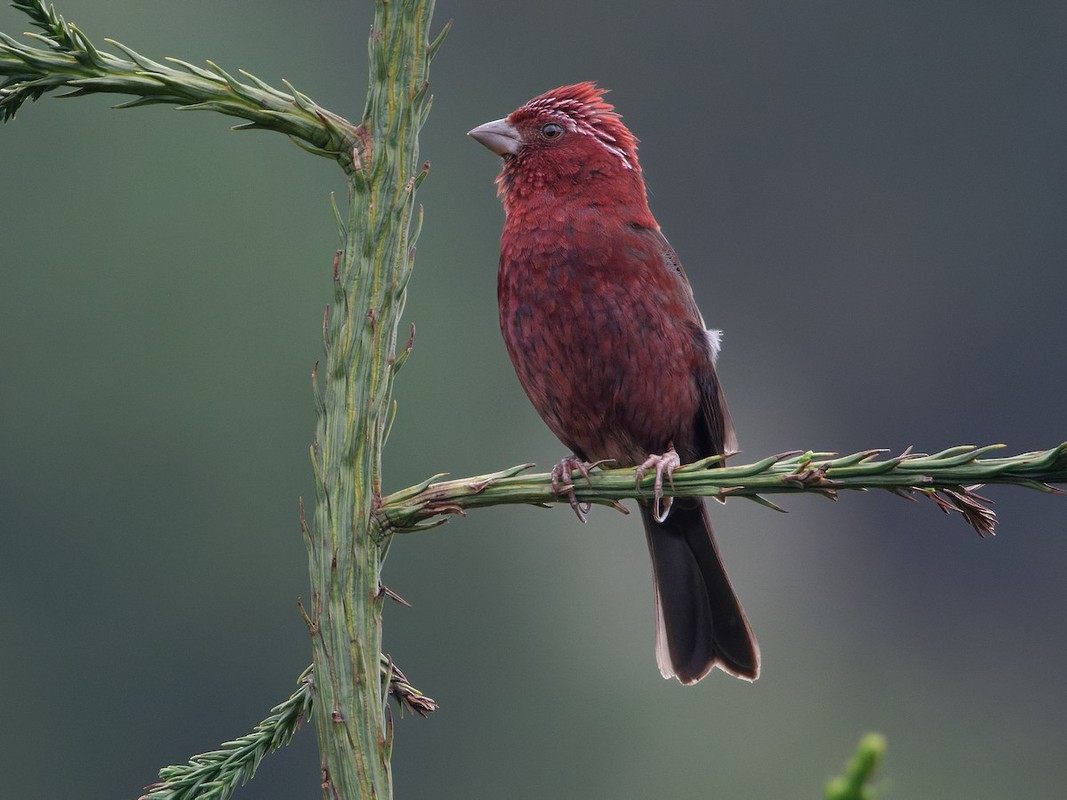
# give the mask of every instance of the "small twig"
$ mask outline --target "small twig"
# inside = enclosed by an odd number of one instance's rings
[[[431,713],[439,709],[436,701],[425,695],[410,684],[404,673],[389,660],[390,678],[389,693],[398,703],[402,711],[406,710],[425,718]],[[383,669],[385,660],[383,656]]]

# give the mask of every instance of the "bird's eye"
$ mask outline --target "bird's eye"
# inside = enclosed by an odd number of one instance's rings
[[[564,132],[564,128],[561,125],[551,122],[542,126],[541,131],[541,135],[548,140],[554,140],[559,138]]]

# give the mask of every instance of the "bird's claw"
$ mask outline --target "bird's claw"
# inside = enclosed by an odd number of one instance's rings
[[[663,480],[665,474],[673,491],[673,473],[681,464],[680,458],[671,444],[664,454],[652,454],[640,465],[635,470],[635,482],[640,484],[648,470],[655,468],[653,515],[657,522],[665,522],[673,503],[673,497],[668,497],[665,505],[661,507],[663,496]]]
[[[591,503],[579,503],[575,494],[572,473],[577,470],[591,487],[590,471],[595,468],[612,460],[606,459],[591,463],[572,455],[563,459],[552,468],[551,475],[551,485],[553,493],[557,495],[566,495],[570,506],[578,518],[583,523],[587,521],[586,516],[591,509]]]

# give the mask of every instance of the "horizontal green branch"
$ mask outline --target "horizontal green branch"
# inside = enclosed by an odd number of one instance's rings
[[[664,496],[706,496],[724,500],[737,495],[781,511],[764,496],[774,494],[817,493],[835,500],[839,491],[882,489],[910,499],[927,496],[946,512],[958,512],[981,535],[994,533],[996,517],[987,500],[974,491],[983,484],[1006,484],[1062,494],[1055,484],[1067,484],[1067,442],[1049,450],[999,458],[982,458],[1003,445],[953,447],[933,455],[906,452],[889,458],[884,450],[870,450],[839,457],[831,453],[795,451],[768,457],[752,464],[709,469],[722,459],[715,457],[681,467],[673,474],[673,483],[664,485]],[[428,529],[472,508],[509,504],[548,505],[567,501],[567,497],[553,492],[549,474],[523,474],[531,465],[520,465],[497,473],[449,481],[439,481],[440,475],[382,498],[376,519],[381,529],[401,533]],[[589,479],[575,478],[574,489],[577,501],[618,507],[622,499],[651,498],[654,474],[636,483],[633,468],[594,470]]]
[[[0,32],[0,121],[11,120],[25,102],[38,100],[44,93],[62,91],[61,97],[72,97],[95,93],[115,93],[135,96],[115,108],[127,108],[152,104],[172,104],[183,110],[211,110],[246,120],[234,129],[267,129],[285,133],[306,150],[350,163],[352,149],[359,137],[358,127],[321,107],[286,83],[289,92],[279,91],[243,70],[241,81],[209,61],[206,69],[177,59],[166,59],[167,64],[158,63],[111,39],[104,40],[122,53],[124,57],[98,49],[81,31],[39,0],[17,0],[12,6],[28,15],[40,32],[26,34],[44,47],[32,47]]]

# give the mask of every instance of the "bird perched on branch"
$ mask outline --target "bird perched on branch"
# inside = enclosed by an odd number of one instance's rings
[[[692,685],[716,667],[743,679],[756,680],[760,671],[758,646],[721,562],[702,498],[662,499],[662,484],[679,464],[737,450],[736,438],[715,370],[721,335],[706,328],[682,266],[649,209],[634,137],[594,83],[586,82],[547,91],[501,119],[478,126],[468,134],[504,160],[497,182],[506,215],[499,260],[498,295],[501,330],[522,387],[550,429],[573,453],[553,469],[553,484],[582,518],[583,510],[574,497],[572,473],[587,474],[596,461],[635,467],[639,477],[656,470],[655,497],[639,503],[652,559],[657,613],[656,655],[661,674]]]

